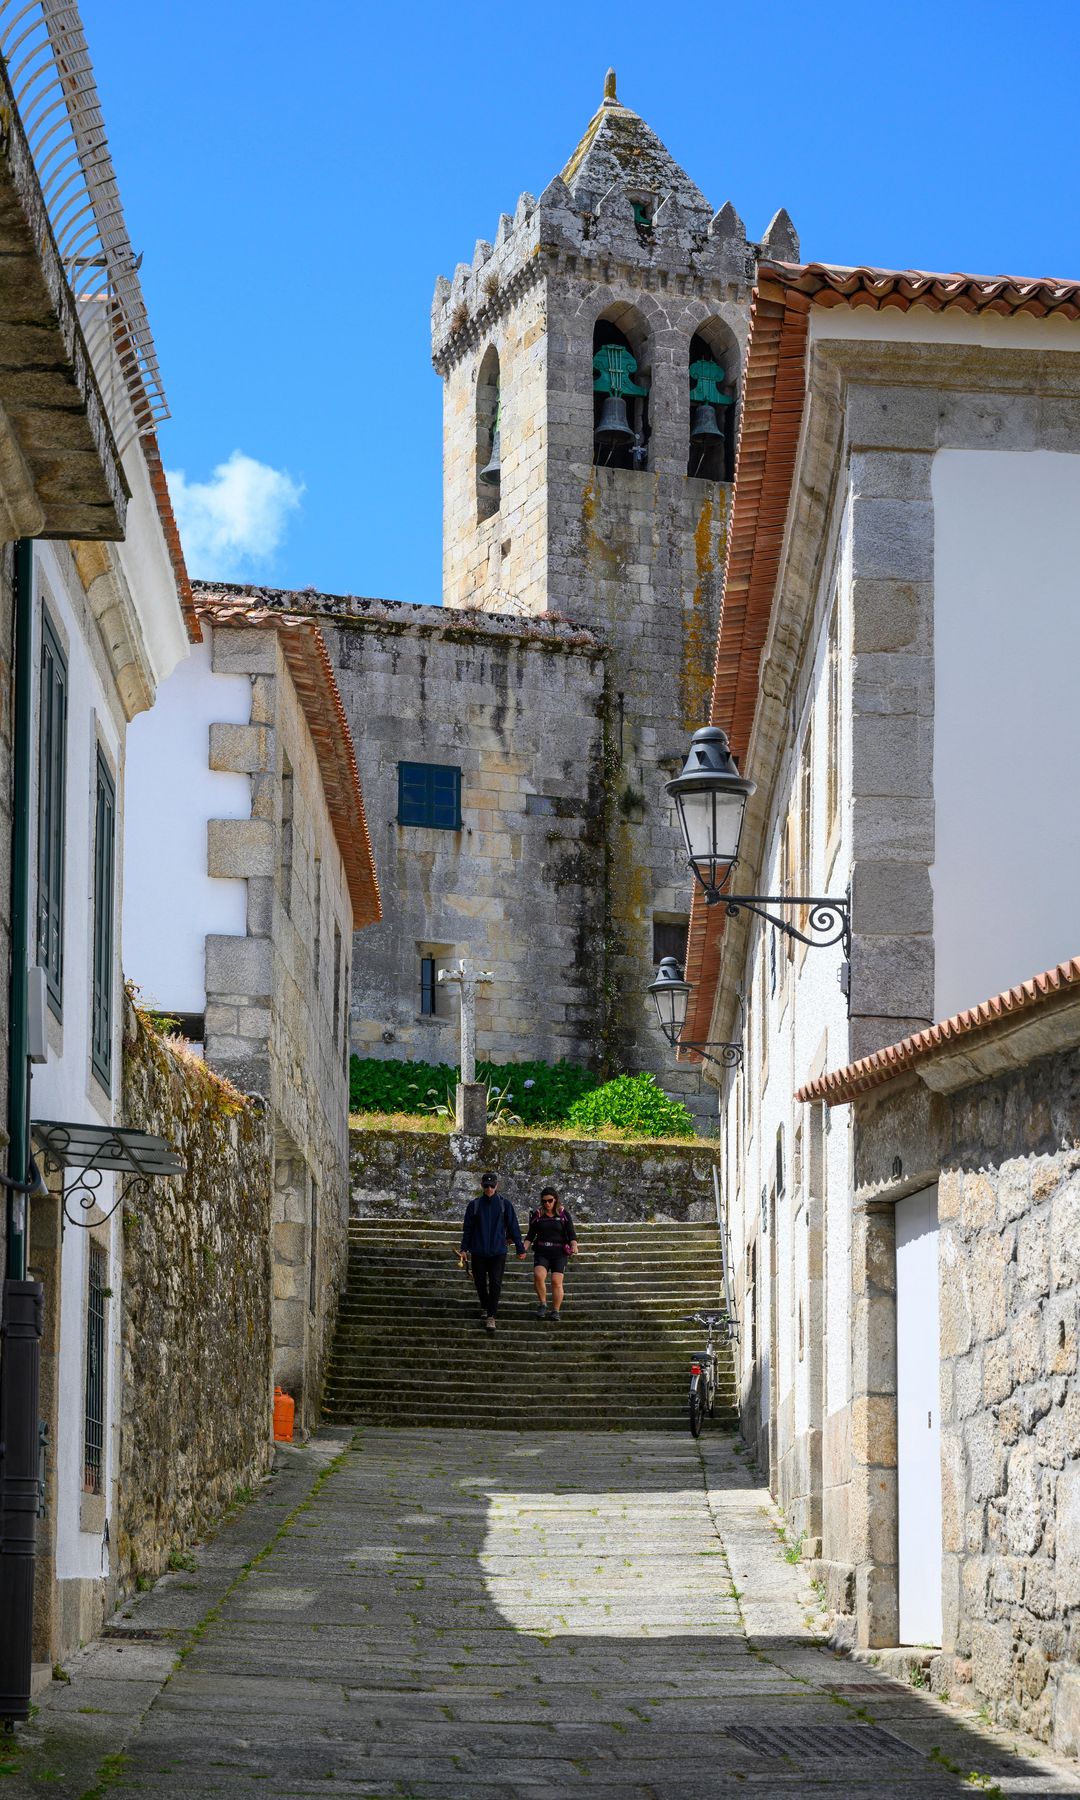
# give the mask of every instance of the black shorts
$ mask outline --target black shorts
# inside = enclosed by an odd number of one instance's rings
[[[550,1247],[537,1247],[534,1252],[534,1267],[545,1267],[552,1273],[563,1273],[567,1265],[568,1253],[565,1249],[561,1249]]]

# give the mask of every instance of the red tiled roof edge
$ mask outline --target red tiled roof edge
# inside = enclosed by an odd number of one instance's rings
[[[935,312],[952,307],[974,314],[1080,319],[1080,282],[1052,279],[762,262],[752,308],[727,565],[722,598],[710,722],[727,729],[736,759],[745,757],[757,703],[760,656],[768,631],[787,520],[799,433],[805,404],[805,359],[810,307],[846,306],[905,311],[917,304]],[[692,986],[685,1031],[688,1038],[707,1039],[719,977],[724,908],[709,909],[696,891],[691,906],[686,975]]]
[[[150,432],[142,441],[144,455],[161,525],[175,576],[182,612],[190,642],[197,643],[202,642],[202,634],[195,602],[156,435]]]
[[[1073,958],[984,1002],[841,1069],[826,1074],[800,1088],[795,1095],[796,1101],[823,1101],[830,1106],[847,1103],[859,1095],[904,1074],[954,1044],[977,1033],[988,1035],[1023,1016],[1039,1010],[1066,991],[1080,987],[1080,957]]]
[[[823,306],[852,305],[875,309],[906,311],[914,305],[936,311],[954,307],[972,314],[988,313],[1001,316],[1024,314],[1033,317],[1060,316],[1070,320],[1080,319],[1080,282],[1048,278],[1029,278],[857,267],[849,268],[820,264],[799,265],[773,262],[759,264],[759,280],[773,280]]]
[[[810,301],[765,277],[754,293],[743,397],[728,555],[725,570],[709,722],[726,729],[736,759],[745,758],[756,707],[759,662],[770,620],[805,401],[805,363]],[[694,891],[689,927],[686,978],[692,985],[685,1035],[702,1042],[708,1038],[720,964],[724,908],[708,908],[701,893]]]
[[[200,599],[197,612],[218,627],[253,627],[278,631],[283,652],[318,754],[321,777],[333,828],[343,858],[356,928],[378,922],[382,915],[380,894],[352,736],[324,636],[313,620],[265,609],[253,609]]]

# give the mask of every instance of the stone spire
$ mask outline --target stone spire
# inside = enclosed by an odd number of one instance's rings
[[[605,78],[603,100],[560,176],[580,210],[590,210],[615,190],[653,196],[657,206],[673,198],[681,208],[711,217],[713,208],[644,120],[617,99],[615,70],[609,69]]]

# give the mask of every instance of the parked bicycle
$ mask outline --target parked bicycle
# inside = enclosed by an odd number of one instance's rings
[[[695,1440],[700,1434],[706,1413],[714,1417],[718,1375],[718,1347],[714,1340],[714,1333],[727,1330],[728,1322],[724,1314],[697,1312],[687,1321],[701,1324],[707,1331],[707,1341],[704,1349],[691,1358],[688,1405],[690,1431]]]

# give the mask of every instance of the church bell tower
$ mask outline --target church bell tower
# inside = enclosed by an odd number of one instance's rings
[[[444,385],[444,605],[504,614],[559,613],[596,631],[609,646],[608,685],[614,772],[612,869],[627,1064],[671,1073],[670,1055],[648,1017],[644,991],[660,953],[683,958],[690,885],[663,784],[681,763],[687,738],[707,718],[752,289],[758,256],[797,260],[798,240],[786,211],[778,211],[759,243],[751,242],[730,201],[716,211],[642,118],[619,101],[610,71],[601,104],[569,160],[536,200],[527,193],[452,278],[436,283],[432,314],[433,361]]]

